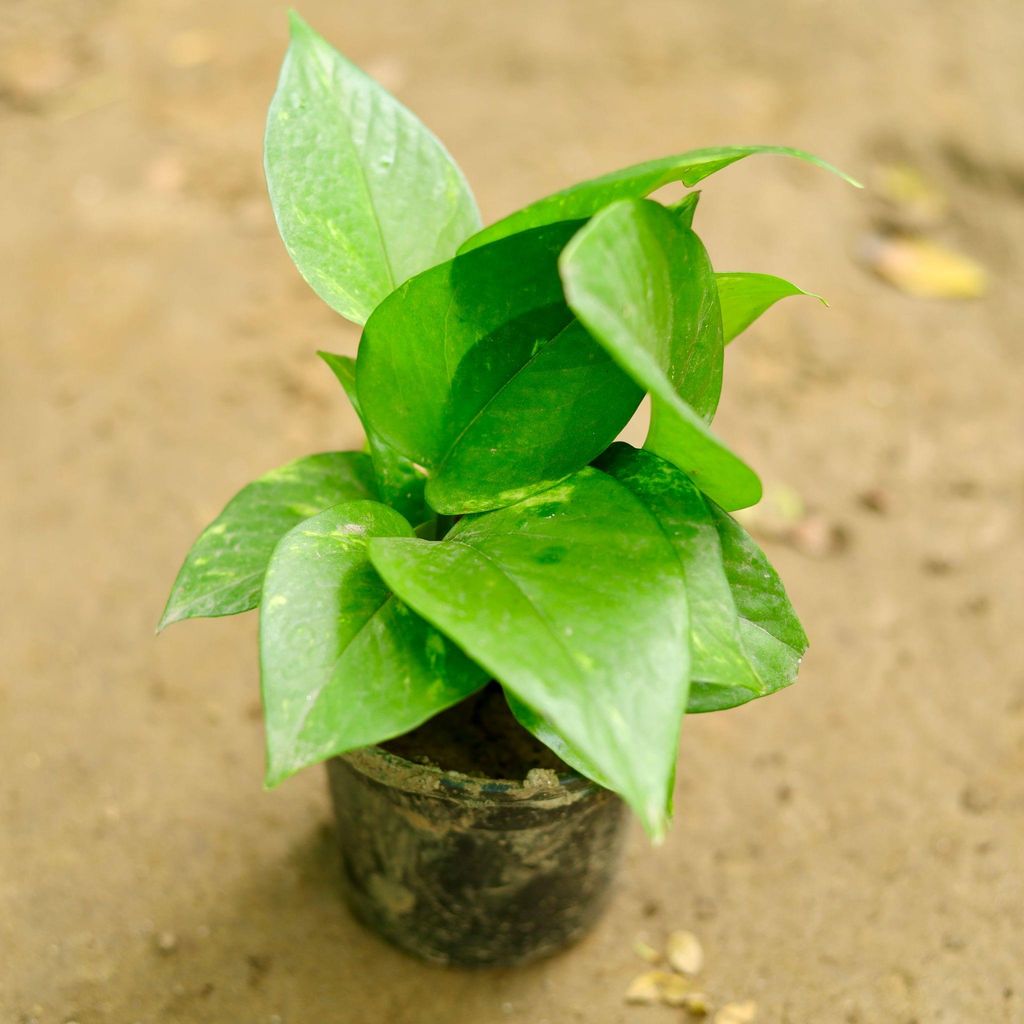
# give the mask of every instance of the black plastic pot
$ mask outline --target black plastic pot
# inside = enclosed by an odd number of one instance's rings
[[[338,826],[348,901],[357,918],[398,947],[426,961],[465,966],[514,965],[552,954],[576,940],[596,921],[607,899],[621,850],[624,816],[620,799],[574,772],[532,771],[524,782],[481,779],[410,762],[379,748],[369,748],[330,760],[327,767]]]

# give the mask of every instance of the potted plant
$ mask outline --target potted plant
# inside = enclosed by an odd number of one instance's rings
[[[625,802],[657,841],[667,825],[682,715],[727,709],[792,683],[807,641],[775,571],[730,513],[759,501],[759,478],[709,430],[722,385],[724,346],[774,302],[801,289],[768,274],[716,273],[692,224],[698,192],[666,206],[646,197],[666,183],[688,186],[753,153],[781,153],[830,167],[800,150],[754,146],[700,150],[636,165],[550,195],[483,229],[466,180],[443,147],[413,115],[293,14],[291,40],[267,123],[265,172],[281,235],[299,271],[333,310],[364,327],[356,359],[322,352],[366,428],[365,451],[316,454],[274,470],[240,491],[195,542],[177,577],[161,623],[258,609],[268,787],[317,762],[327,762],[338,819],[349,898],[357,914],[389,939],[427,959],[457,963],[513,963],[553,951],[579,935],[599,911],[614,866]],[[649,435],[641,450],[614,441],[647,393],[653,402]]]

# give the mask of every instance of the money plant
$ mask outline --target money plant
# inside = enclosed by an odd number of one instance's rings
[[[404,734],[496,679],[520,724],[581,773],[624,797],[654,838],[666,828],[682,716],[726,709],[777,691],[793,681],[808,642],[774,569],[731,513],[759,501],[760,479],[709,428],[722,390],[724,347],[776,300],[803,292],[775,275],[716,272],[693,225],[697,191],[667,205],[647,197],[670,182],[689,188],[732,163],[758,153],[782,154],[835,170],[811,154],[772,145],[701,149],[643,163],[575,184],[483,228],[467,181],[444,147],[413,114],[294,15],[291,40],[268,116],[264,158],[270,198],[284,243],[302,276],[330,307],[363,328],[356,358],[320,351],[366,430],[365,449],[301,457],[244,487],[197,539],[178,574],[160,626],[191,617],[229,615],[258,607],[268,787],[315,762]],[[650,429],[642,449],[615,440],[647,394],[651,400]]]

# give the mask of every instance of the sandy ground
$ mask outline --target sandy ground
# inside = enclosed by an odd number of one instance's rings
[[[707,947],[706,988],[715,1000],[756,999],[762,1024],[1009,1024],[1024,1021],[1024,593],[1021,237],[1024,233],[1024,23],[1018,2],[676,2],[364,3],[305,0],[303,13],[418,110],[462,161],[489,218],[576,178],[693,145],[772,140],[810,147],[865,176],[886,152],[914,159],[951,195],[954,215],[938,235],[985,263],[993,283],[987,299],[961,303],[912,300],[868,276],[852,258],[875,213],[874,200],[814,171],[776,159],[749,161],[708,181],[698,223],[720,268],[774,270],[829,296],[831,311],[791,300],[733,348],[719,429],[776,486],[792,487],[847,543],[819,558],[786,542],[769,544],[813,639],[801,683],[778,697],[684,725],[675,831],[659,850],[634,833],[614,908],[594,934],[570,953],[525,971],[458,973],[420,967],[361,931],[342,907],[322,773],[311,770],[269,795],[262,792],[253,617],[178,626],[156,642],[151,630],[186,545],[236,488],[265,470],[308,451],[357,446],[357,426],[314,348],[353,350],[357,335],[320,304],[292,269],[275,234],[261,182],[261,124],[285,40],[283,5],[266,2],[5,0],[0,35],[0,435],[4,449],[0,544],[0,1020],[5,1024],[245,1024],[624,1023],[680,1020],[679,1011],[623,1005],[637,934],[659,943],[670,928],[694,929]]]

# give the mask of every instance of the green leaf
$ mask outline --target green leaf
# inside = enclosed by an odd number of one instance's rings
[[[318,350],[317,354],[329,368],[341,385],[349,401],[361,422],[363,422],[363,417],[356,387],[356,362],[354,358],[321,350]]]
[[[352,749],[378,743],[408,731],[486,684],[487,676],[446,639],[392,595],[367,559],[369,537],[411,537],[411,527],[398,513],[376,502],[360,501],[336,506],[300,524],[280,540],[268,567],[260,619],[262,693],[267,732],[267,786],[275,785],[301,768]]]
[[[265,167],[272,205],[286,248],[304,278],[333,309],[354,322],[363,324],[376,305],[397,285],[426,268],[451,257],[463,240],[480,226],[476,206],[463,175],[437,138],[408,110],[292,13],[291,40],[268,116],[265,146]]]
[[[620,443],[612,446],[596,465],[628,488],[656,519],[673,546],[683,574],[690,611],[691,685],[687,710],[691,713],[726,709],[773,692],[792,683],[808,642],[778,577],[754,542],[733,519],[704,498],[687,476],[656,455]]]
[[[801,150],[777,146],[733,146],[696,150],[634,165],[572,186],[535,202],[476,233],[461,246],[463,252],[525,230],[558,221],[587,218],[617,200],[641,198],[667,184],[679,181],[689,188],[718,171],[752,154],[777,154],[795,157],[837,174],[842,179],[859,188],[860,183],[820,158]]]
[[[417,527],[433,517],[425,499],[426,471],[394,450],[367,424],[361,408],[356,387],[356,361],[350,357],[319,351],[319,355],[336,376],[363,425],[381,500],[398,511]]]
[[[581,752],[554,729],[548,721],[506,690],[505,694],[506,700],[516,720],[542,743],[556,753],[561,760],[581,774],[607,789],[614,789],[613,785],[596,764],[585,757]]]
[[[377,493],[370,459],[365,453],[345,452],[320,454],[299,459],[269,473],[243,488],[196,540],[178,574],[157,630],[174,622],[195,617],[223,616],[251,610],[259,604],[264,572],[275,545],[284,534],[300,522],[340,502],[376,497]]]
[[[646,445],[689,474],[703,491],[727,508],[740,508],[756,503],[762,491],[755,473],[710,433],[705,422],[715,408],[721,386],[722,339],[717,293],[708,257],[695,233],[681,224],[673,212],[649,200],[625,200],[606,208],[579,231],[563,252],[560,263],[566,298],[582,323],[632,377],[652,394],[652,422]]]
[[[723,563],[739,616],[740,633],[745,651],[767,694],[782,688],[795,681],[801,659],[809,646],[807,636],[789,601],[779,576],[757,544],[736,520],[712,502],[707,502],[721,541]],[[710,695],[701,710],[717,710],[721,705]]]
[[[702,193],[698,190],[687,194],[675,204],[671,204],[668,208],[672,210],[680,226],[692,229],[693,219]]]
[[[803,290],[782,278],[767,274],[753,273],[729,273],[715,274],[722,313],[724,343],[729,343],[775,303],[785,297],[801,295],[817,298],[826,307],[828,303],[820,296]]]
[[[434,509],[447,513],[480,511],[508,504],[547,486],[584,466],[610,443],[638,406],[642,392],[575,320],[564,299],[557,264],[558,255],[578,224],[555,224],[506,239],[432,269],[406,283],[380,305],[367,324],[357,360],[357,385],[367,427],[402,454],[430,471],[426,497]]]
[[[370,557],[395,593],[452,639],[599,771],[601,780],[633,805],[651,835],[659,836],[664,828],[688,679],[686,599],[675,555],[654,519],[629,492],[610,477],[588,467],[550,489],[504,509],[461,519],[442,542],[380,538],[370,541]]]

